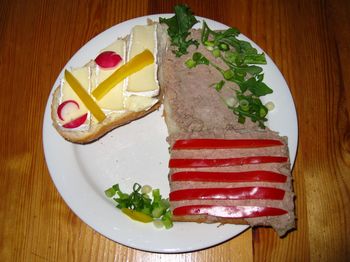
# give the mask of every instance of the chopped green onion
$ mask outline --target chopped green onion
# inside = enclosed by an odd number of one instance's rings
[[[206,49],[210,51],[213,51],[214,49],[214,47],[210,46],[206,46]]]
[[[204,45],[208,47],[208,46],[213,47],[215,46],[215,43],[212,41],[205,41]]]
[[[225,51],[229,50],[229,48],[228,44],[224,43],[220,43],[219,45],[219,49],[223,51]]]
[[[274,103],[270,101],[271,102],[266,103],[265,106],[269,111],[272,111],[275,107]]]
[[[243,99],[239,101],[239,106],[243,109],[241,110],[248,111],[249,109],[249,102],[247,100]]]
[[[202,54],[199,52],[195,52],[192,57],[192,59],[196,62],[197,66],[199,64],[204,64],[208,65],[209,64],[209,60]]]
[[[225,83],[226,82],[222,80],[220,81],[219,82],[212,85],[216,90],[216,91],[220,92],[223,87]]]
[[[152,189],[149,185],[142,186],[136,182],[133,186],[133,192],[129,194],[123,193],[120,189],[118,184],[116,184],[106,190],[105,191],[106,196],[113,199],[117,203],[116,207],[120,209],[127,215],[131,218],[138,221],[143,222],[148,222],[153,221],[156,219],[160,219],[160,221],[167,229],[172,226],[170,206],[168,199],[162,198],[161,194],[159,189]],[[166,214],[165,222],[164,224],[163,218]],[[153,194],[151,198],[149,194]]]
[[[237,99],[233,96],[231,97],[230,97],[225,100],[227,106],[230,108],[234,107],[237,103]]]
[[[154,202],[158,203],[161,199],[160,190],[158,189],[154,189],[153,191],[152,189],[152,193],[154,201]]]
[[[266,116],[268,112],[267,108],[263,107],[261,107],[259,113],[260,117],[265,117]]]
[[[246,123],[245,122],[245,117],[241,115],[239,115],[238,122],[242,124]]]
[[[221,53],[219,49],[214,49],[212,52],[213,56],[216,57],[220,57]]]
[[[260,53],[247,41],[241,40],[237,38],[240,33],[236,28],[230,28],[224,31],[217,31],[211,30],[207,24],[203,22],[201,38],[201,43],[207,48],[213,49],[211,53],[215,58],[219,58],[229,67],[225,69],[221,68],[214,63],[215,61],[209,61],[209,64],[221,72],[225,80],[233,82],[239,86],[240,90],[238,90],[239,94],[236,98],[240,102],[239,106],[231,106],[231,101],[225,103],[238,118],[239,123],[245,123],[247,117],[253,121],[258,123],[259,127],[265,128],[264,123],[267,119],[266,116],[273,106],[269,105],[264,106],[259,97],[272,93],[274,91],[263,82],[263,69],[257,65],[262,64],[266,64],[266,58],[264,53]],[[216,83],[215,87],[220,91],[222,86]],[[197,65],[199,63],[193,58]],[[247,101],[241,102],[243,100]]]
[[[234,72],[233,71],[229,69],[229,70],[224,71],[223,74],[224,78],[227,80],[231,79],[234,75]]]
[[[186,66],[190,69],[196,66],[197,65],[195,61],[192,59],[188,59],[185,63]]]
[[[120,192],[119,185],[117,184],[113,185],[112,187],[116,192]]]
[[[185,63],[186,66],[190,69],[196,66],[198,64],[194,61],[192,60],[194,59],[188,59]]]
[[[110,188],[106,190],[105,191],[105,195],[110,198],[114,196],[116,193],[116,192],[113,188],[112,186],[111,188]]]
[[[197,62],[198,61],[204,56],[200,53],[199,52],[195,52],[192,57],[193,60]]]
[[[144,185],[143,187],[142,185],[141,192],[143,194],[147,194],[151,192],[152,191],[152,187],[148,185]]]
[[[171,219],[171,212],[170,210],[166,212],[161,219],[166,229],[168,229],[172,227],[173,225],[173,223]]]
[[[165,210],[165,209],[161,207],[157,207],[153,209],[152,212],[152,217],[156,218],[160,218],[163,214]]]

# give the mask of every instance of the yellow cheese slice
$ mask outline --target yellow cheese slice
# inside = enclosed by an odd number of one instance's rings
[[[129,60],[146,49],[150,50],[156,59],[157,53],[156,30],[156,25],[150,25],[144,26],[136,25],[132,30],[130,40],[130,47],[128,55]],[[127,92],[147,92],[151,95],[148,96],[154,96],[158,94],[159,86],[156,76],[157,66],[156,60],[155,62],[147,66],[138,72],[130,76],[128,79]]]

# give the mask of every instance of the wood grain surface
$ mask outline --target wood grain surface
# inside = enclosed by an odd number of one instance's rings
[[[245,1],[211,1],[201,0],[185,1],[197,15],[207,17],[238,28],[267,52],[279,67],[291,90],[298,113],[299,129],[299,143],[297,159],[293,171],[296,196],[297,229],[281,240],[272,229],[264,228],[249,230],[233,239],[209,249],[183,254],[160,254],[140,251],[126,247],[107,239],[83,223],[65,204],[52,182],[44,158],[42,142],[42,129],[45,106],[54,81],[70,57],[91,38],[108,28],[123,21],[143,15],[172,12],[172,7],[179,1],[161,0],[123,0],[117,1],[89,0],[62,0],[58,1],[42,0],[0,0],[0,143],[0,261],[253,261],[350,261],[350,133],[350,2],[346,0],[322,1],[269,1],[265,0]]]

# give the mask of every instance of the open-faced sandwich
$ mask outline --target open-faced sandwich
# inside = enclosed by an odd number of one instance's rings
[[[164,105],[164,117],[169,133],[167,140],[170,147],[169,175],[170,187],[169,201],[173,221],[209,223],[224,223],[272,226],[281,236],[291,229],[295,227],[294,198],[287,138],[280,136],[266,126],[268,112],[273,107],[272,103],[263,104],[260,97],[273,92],[264,82],[262,68],[257,65],[266,63],[265,56],[252,47],[250,43],[239,39],[239,30],[232,28],[222,31],[212,31],[204,21],[201,29],[191,29],[198,22],[187,7],[183,6],[175,6],[175,16],[167,19],[162,17],[160,21],[134,27],[128,37],[117,40],[103,50],[85,66],[67,71],[53,97],[52,110],[52,119],[55,127],[64,138],[72,142],[85,143],[95,140],[114,128],[143,116],[158,108],[162,101]]]
[[[111,130],[141,117],[159,108],[162,96],[157,77],[158,67],[160,56],[165,49],[162,45],[162,37],[159,36],[157,23],[150,23],[146,25],[135,26],[129,35],[124,38],[118,39],[113,43],[105,48],[93,59],[83,67],[66,70],[59,86],[54,93],[52,102],[51,113],[54,127],[64,138],[72,142],[84,144],[96,140]]]

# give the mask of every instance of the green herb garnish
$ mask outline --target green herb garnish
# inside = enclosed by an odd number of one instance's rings
[[[192,13],[190,9],[185,5],[176,5],[174,8],[175,16],[168,18],[159,18],[159,22],[167,24],[168,28],[167,32],[171,40],[171,45],[177,48],[173,51],[176,55],[178,57],[188,53],[187,50],[190,45],[195,45],[197,48],[199,44],[198,41],[191,39],[186,39],[190,34],[190,30],[198,21]]]
[[[263,82],[263,69],[257,65],[266,63],[265,53],[259,53],[249,42],[238,39],[237,36],[241,33],[236,28],[230,28],[224,31],[212,31],[204,21],[203,23],[201,39],[202,44],[206,46],[208,50],[212,50],[214,57],[219,57],[225,62],[229,69],[224,70],[214,65],[222,74],[225,80],[237,83],[240,89],[236,91],[235,95],[239,102],[237,106],[231,108],[238,117],[238,121],[243,124],[248,116],[253,122],[257,122],[260,128],[265,128],[264,122],[266,122],[268,110],[261,102],[260,97],[272,93],[272,89]],[[217,91],[219,89],[215,87]],[[210,64],[213,65],[212,61]]]
[[[126,209],[142,213],[142,214],[146,215],[146,218],[150,217],[154,220],[158,220],[162,222],[164,226],[168,229],[172,227],[171,212],[169,208],[170,206],[168,199],[162,198],[161,194],[159,189],[153,189],[150,197],[150,193],[142,192],[142,187],[140,184],[136,183],[133,186],[133,192],[129,194],[122,192],[118,184],[113,185],[112,187],[105,190],[105,194],[108,198],[112,198],[117,203],[116,207],[122,210],[122,211],[130,216],[135,216],[131,218],[133,218],[142,222],[146,222],[144,216],[136,215],[131,212],[125,212]]]
[[[192,58],[187,60],[185,63],[185,64],[188,68],[192,68],[200,64],[210,65],[209,64],[209,60],[200,53],[199,52],[195,52],[192,56]]]
[[[201,38],[201,42],[212,54],[215,58],[222,59],[228,67],[225,69],[221,68],[202,54],[198,52],[194,53],[191,59],[188,59],[184,64],[189,68],[193,68],[201,64],[210,65],[217,69],[225,79],[211,85],[219,92],[220,92],[225,82],[231,82],[236,83],[240,89],[235,91],[234,96],[238,103],[234,106],[228,106],[238,117],[238,122],[243,124],[248,116],[254,122],[258,123],[259,127],[265,128],[264,122],[268,121],[266,117],[268,112],[267,107],[262,104],[260,97],[272,93],[272,89],[263,82],[263,69],[256,65],[266,64],[266,59],[264,53],[259,53],[249,42],[238,39],[237,36],[241,33],[236,28],[230,28],[224,31],[212,31],[204,21],[203,24]]]

